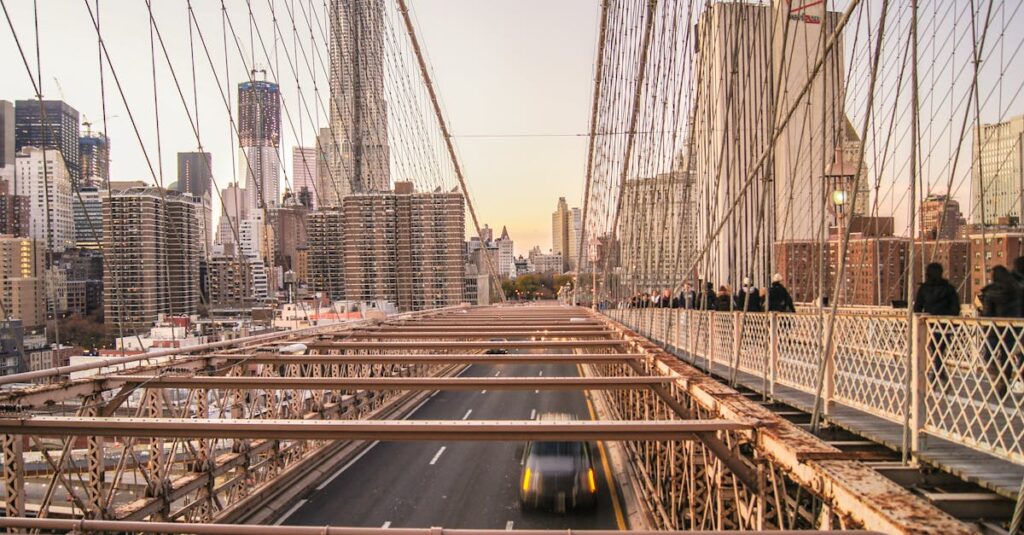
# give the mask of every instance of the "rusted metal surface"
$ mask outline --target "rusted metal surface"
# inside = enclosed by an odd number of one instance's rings
[[[248,389],[347,389],[382,390],[475,390],[482,389],[505,390],[582,390],[642,388],[671,382],[671,377],[603,377],[597,378],[575,377],[469,377],[447,378],[397,377],[375,378],[327,378],[323,377],[195,376],[118,375],[108,377],[104,382],[110,387],[126,384],[145,384],[147,388],[188,388],[221,389],[239,388]]]
[[[652,356],[654,361],[644,361],[651,373],[677,376],[677,388],[710,417],[754,421],[759,423],[757,430],[746,437],[761,457],[771,461],[771,470],[792,480],[828,507],[832,516],[841,521],[846,518],[855,525],[888,533],[967,534],[977,532],[973,528],[957,520],[858,461],[843,459],[844,453],[736,391],[675,357],[616,321],[607,318],[608,324],[619,329],[625,339],[632,341],[634,349],[640,349]],[[794,512],[794,520],[799,516],[797,508]]]
[[[493,355],[485,354],[361,354],[284,356],[273,353],[254,354],[224,355],[210,356],[212,360],[241,361],[250,364],[411,364],[438,363],[465,364],[483,363],[534,364],[613,362],[622,362],[627,360],[643,358],[645,355],[638,353],[586,353],[552,354],[548,353]]]
[[[522,337],[546,339],[557,338],[587,339],[594,338],[606,338],[618,334],[608,330],[588,330],[570,331],[537,329],[539,330],[504,330],[483,329],[474,331],[467,330],[445,331],[392,331],[388,330],[368,331],[355,331],[345,339],[352,340],[358,340],[366,338],[372,338],[388,340],[393,339],[450,339],[471,340],[478,339],[489,340],[493,338]]]
[[[29,529],[74,530],[81,533],[97,531],[104,532],[125,532],[216,535],[364,535],[471,535],[475,534],[494,535],[506,534],[508,530],[426,528],[380,528],[313,526],[266,526],[187,523],[124,522],[101,520],[74,520],[17,517],[13,518],[0,518],[0,527]],[[753,535],[883,535],[878,532],[862,531],[761,531],[745,532]],[[578,534],[583,535],[617,535],[623,532],[612,530],[556,530],[516,529],[516,534],[531,535]],[[654,531],[648,530],[632,530],[638,535],[686,535],[694,532],[673,530]],[[705,531],[702,535],[727,535],[725,531]]]
[[[625,342],[618,340],[555,340],[527,341],[521,340],[507,341],[406,341],[398,342],[381,340],[377,341],[312,342],[306,345],[312,350],[386,350],[393,351],[431,349],[459,350],[470,349],[534,349],[565,348],[611,348],[623,346]]]
[[[58,485],[71,480],[81,481],[80,496],[89,506],[10,502],[9,516],[61,514],[109,519],[193,521],[151,531],[199,533],[248,533],[233,526],[207,525],[255,502],[253,496],[280,483],[301,479],[327,447],[351,439],[414,440],[622,440],[640,484],[637,488],[662,528],[762,530],[771,528],[866,527],[889,533],[960,533],[961,524],[903,490],[885,486],[880,475],[731,389],[669,355],[644,338],[582,308],[544,307],[464,308],[299,331],[222,346],[161,353],[168,361],[155,360],[152,354],[123,361],[133,369],[0,394],[9,412],[0,414],[0,434],[5,438],[5,481],[12,489],[41,474]],[[593,389],[616,414],[598,422],[474,421],[442,422],[366,420],[388,407],[434,389]],[[441,379],[437,376],[473,363],[579,363],[596,374],[588,377],[498,377]],[[526,353],[493,356],[476,352],[494,348],[563,350],[556,354]],[[280,354],[281,347],[304,342],[310,355]],[[26,475],[26,458],[53,457],[53,463],[32,466],[31,476]],[[116,523],[109,530],[146,532],[150,527]],[[74,521],[76,530],[98,529]],[[16,526],[61,530],[54,525]],[[527,338],[493,343],[489,338]],[[898,511],[885,511],[886,503],[898,504]],[[533,337],[577,339],[531,341]],[[274,533],[271,528],[259,526],[259,533]],[[66,464],[59,453],[69,451]]]
[[[244,439],[431,441],[437,440],[460,441],[514,441],[537,440],[577,441],[598,440],[688,440],[696,432],[737,431],[753,429],[754,424],[723,420],[623,421],[493,421],[481,420],[459,421],[404,420],[384,421],[336,420],[246,420],[224,419],[60,417],[39,416],[26,418],[0,418],[0,434],[83,436],[190,438],[198,437]]]

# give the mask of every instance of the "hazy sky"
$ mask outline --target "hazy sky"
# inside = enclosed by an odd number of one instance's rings
[[[498,229],[507,224],[521,254],[534,245],[550,248],[550,215],[561,195],[573,206],[580,206],[600,0],[409,0],[482,222]],[[970,213],[970,133],[974,123],[973,107],[969,109],[971,31],[968,0],[930,4],[922,10],[921,80],[922,142],[927,146],[923,174],[936,191],[943,191],[949,176],[965,213]],[[146,6],[142,0],[100,0],[104,38],[153,168],[162,168],[165,186],[176,178],[175,152],[196,149],[196,142],[164,59],[157,59],[158,108],[154,104]],[[96,36],[83,0],[47,0],[39,2],[43,92],[47,98],[64,98],[97,126],[102,121]],[[867,166],[883,186],[878,196],[880,213],[896,213],[897,228],[904,227],[908,210],[906,142],[910,115],[906,113],[909,90],[902,91],[901,113],[893,113],[909,19],[906,4],[899,4],[890,25],[881,66],[876,118],[868,137]],[[196,37],[196,76],[200,130],[204,148],[213,154],[215,180],[221,187],[234,179],[237,155],[221,90],[231,84],[231,114],[235,114],[234,86],[248,75],[232,43],[227,54],[230,80],[225,79],[220,3],[213,0],[192,1],[219,78],[215,78]],[[1018,54],[1024,44],[1024,11],[1017,2],[997,2],[979,84],[982,122],[992,122],[1024,112],[1024,56]],[[151,172],[111,74],[107,73],[106,88],[113,179],[159,181],[160,171]],[[860,130],[865,109],[870,30],[877,22],[879,0],[874,0],[852,18],[845,36],[848,72],[846,113]],[[168,46],[172,61],[192,108],[189,29],[185,0],[160,0],[154,2],[155,17]],[[264,67],[277,64],[284,102],[301,116],[296,85],[283,59],[269,60],[249,45],[246,1],[234,0],[226,2],[244,55]],[[0,20],[0,54],[5,68],[0,80],[0,99],[32,98],[33,90],[5,21]],[[31,66],[35,68],[32,1],[6,2]],[[284,6],[322,4],[319,0],[251,0],[265,39],[273,42],[269,5],[277,6],[279,19],[285,20]],[[287,176],[291,176],[290,147],[296,144],[314,145],[314,126],[307,118],[294,135],[286,124],[282,131]],[[886,144],[890,130],[899,133],[888,158],[875,153],[875,142]],[[952,174],[950,163],[958,145],[964,152]],[[161,139],[158,146],[155,109],[159,110]],[[303,94],[308,99],[310,80],[303,80]],[[845,1],[832,2],[833,9],[844,9]],[[876,119],[896,117],[895,124]]]
[[[580,206],[586,143],[590,96],[599,4],[597,0],[410,0],[411,5],[481,219],[495,228],[507,224],[520,254],[537,244],[546,250],[551,245],[550,217],[559,196],[566,196],[571,206]],[[176,180],[175,152],[195,150],[197,143],[158,48],[157,71],[161,151],[158,155],[146,4],[139,0],[101,0],[100,5],[104,39],[154,168],[162,168],[165,186]],[[43,90],[45,98],[64,98],[98,128],[102,118],[96,36],[85,4],[79,0],[48,0],[39,3]],[[195,36],[200,133],[205,149],[213,154],[215,180],[221,187],[232,179],[236,150],[230,145],[228,120],[221,94]],[[108,131],[112,141],[112,180],[154,180],[110,72],[106,76]],[[187,16],[185,0],[154,1],[155,16],[191,105],[191,82]],[[0,54],[6,68],[0,79],[0,99],[14,100],[34,97],[31,84],[5,20],[0,27]],[[219,1],[203,0],[192,2],[223,84],[223,49]],[[35,70],[33,18],[30,1],[7,2],[18,34]],[[243,1],[227,3],[248,55],[247,12]],[[270,40],[269,1],[252,0],[261,25]],[[286,148],[299,141],[312,145],[314,128],[306,122],[297,140],[283,127]],[[245,71],[233,50],[228,51],[232,85],[244,79]],[[286,81],[285,60],[279,62],[284,100],[295,103],[294,90]],[[458,137],[489,135],[551,135],[568,135],[563,137]],[[286,0],[276,0],[282,10]]]

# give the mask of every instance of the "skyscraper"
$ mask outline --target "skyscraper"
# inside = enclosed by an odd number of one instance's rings
[[[15,150],[20,151],[25,147],[56,148],[61,152],[73,187],[77,187],[81,178],[79,149],[80,137],[79,112],[62,101],[50,100],[46,101],[30,100],[18,100],[15,105]]]
[[[199,267],[200,239],[196,213],[198,206],[194,196],[173,191],[161,192],[158,188],[144,187],[115,192],[105,198],[103,210],[104,246],[104,298],[105,320],[112,325],[123,324],[126,332],[138,332],[149,327],[159,314],[186,315],[195,314],[199,301]]]
[[[97,186],[82,186],[76,196],[81,198],[75,200],[72,204],[76,247],[82,249],[99,250],[102,244],[103,236],[103,199],[107,196],[107,191]]]
[[[349,190],[354,193],[390,190],[390,157],[387,126],[387,104],[384,94],[384,74],[385,62],[384,37],[384,0],[332,0],[330,18],[330,81],[331,95],[330,118],[330,139],[321,141],[321,149],[327,156],[335,181],[346,183]]]
[[[561,254],[563,261],[563,271],[566,269],[568,256],[570,251],[569,243],[570,213],[567,203],[564,197],[560,197],[557,204],[556,210],[552,215],[552,254]]]
[[[959,202],[946,195],[933,194],[928,196],[921,202],[920,211],[920,238],[926,240],[952,240],[957,238],[961,229],[966,223],[961,213]]]
[[[293,185],[292,194],[309,209],[316,209],[318,205],[318,198],[317,149],[308,147],[294,147],[292,157],[292,177]]]
[[[103,187],[110,177],[110,147],[109,140],[104,133],[88,131],[79,140],[79,150],[81,174],[81,186],[98,186]]]
[[[624,212],[620,218],[617,234],[620,241],[621,262],[624,269],[623,282],[642,290],[669,287],[673,287],[685,277],[682,253],[683,244],[681,240],[685,218],[683,192],[685,173],[680,170],[646,178],[628,179],[623,189],[624,201]]]
[[[0,300],[9,315],[13,318],[21,320],[26,327],[35,327],[43,325],[46,319],[43,258],[43,244],[33,239],[0,234]]]
[[[13,190],[11,181],[0,177],[0,234],[7,234],[19,237],[28,235],[29,230],[30,202],[28,197],[16,194]]]
[[[578,255],[580,249],[582,236],[582,213],[579,207],[570,208],[568,220],[568,233],[566,263],[569,270],[576,270],[577,267]]]
[[[991,225],[1015,218],[1018,222],[1024,214],[1024,198],[1022,198],[1022,186],[1024,186],[1024,114],[999,123],[980,125],[972,137],[974,159],[972,167],[972,222]]]
[[[500,277],[511,277],[515,275],[514,252],[514,243],[509,234],[506,227],[503,227],[501,235],[496,241],[498,251],[497,260],[497,269]]]
[[[277,206],[280,189],[280,161],[278,151],[280,140],[281,110],[280,89],[276,83],[264,81],[252,80],[238,84],[239,167],[246,175],[245,187],[248,195],[247,206],[250,211]]]
[[[207,257],[210,252],[214,232],[212,208],[213,199],[212,188],[213,181],[212,172],[212,154],[205,152],[179,152],[177,156],[177,191],[193,195],[202,204],[197,213],[200,232],[203,237],[203,256]]]
[[[198,197],[212,193],[212,154],[205,152],[178,152],[177,157],[177,188],[179,192],[189,193]]]
[[[62,252],[66,249],[74,246],[74,227],[72,209],[72,199],[73,191],[69,173],[59,152],[53,149],[44,149],[27,146],[17,154],[16,163],[15,193],[29,198],[30,205],[29,226],[29,236],[39,241],[50,250],[54,252]]]
[[[223,245],[236,244],[236,235],[241,221],[247,218],[249,213],[246,189],[241,187],[236,183],[231,183],[223,188],[221,193],[222,203],[222,213],[219,220],[216,237],[216,243]]]
[[[15,161],[15,109],[13,103],[8,101],[0,100],[0,176],[2,176],[5,168],[13,168]],[[11,170],[11,175],[5,178],[13,178],[13,170]]]
[[[844,148],[849,140],[844,138],[845,114],[843,107],[845,96],[842,38],[835,47],[789,121],[773,142],[776,118],[787,114],[807,81],[812,66],[818,62],[823,39],[832,33],[840,14],[826,11],[824,3],[774,1],[767,3],[723,2],[707,3],[696,24],[695,68],[696,92],[693,133],[684,168],[692,170],[692,201],[697,207],[693,231],[698,245],[710,244],[695,274],[702,278],[736,286],[743,277],[753,276],[759,284],[766,284],[774,241],[818,238],[823,203],[828,199],[823,172],[834,161],[837,148]]]

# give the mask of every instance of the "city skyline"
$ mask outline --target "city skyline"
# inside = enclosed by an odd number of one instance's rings
[[[587,0],[553,6],[541,1],[491,6],[465,0],[437,4],[412,4],[424,46],[429,52],[432,70],[481,219],[510,227],[518,239],[517,254],[524,254],[534,245],[550,248],[550,207],[563,195],[578,206],[582,193],[589,98],[599,2]],[[132,43],[148,43],[148,27],[128,22],[147,15],[144,5],[114,0],[104,3],[101,14],[104,28],[119,28],[104,37],[151,158],[151,174],[122,103],[107,73],[107,134],[112,143],[110,160],[111,180],[140,180],[169,188],[176,175],[175,153],[199,150],[178,98],[167,65],[157,59],[162,163],[157,162],[152,83],[148,76],[128,76],[128,64],[150,65],[149,49]],[[81,113],[81,121],[90,121],[94,133],[104,130],[99,87],[95,32],[82,5],[40,17],[40,33],[62,33],[69,42],[92,43],[92,55],[67,57],[47,42],[42,42],[43,92],[46,99],[64,100]],[[208,66],[197,59],[196,70],[201,90],[198,96],[202,149],[213,156],[213,178],[222,191],[230,182],[246,183],[236,154],[237,140],[229,137],[229,119]],[[281,129],[281,191],[293,185],[292,147],[316,145],[316,128],[306,119],[299,125],[298,96],[282,55],[279,65],[282,99],[292,109],[298,140],[285,119]],[[152,6],[181,81],[191,93],[191,79],[182,71],[190,61],[187,40],[174,42],[170,28],[188,28],[185,10],[162,4]],[[20,67],[0,81],[0,100],[31,99],[34,91],[25,70]],[[202,28],[210,41],[220,42],[220,5],[194,5],[197,19],[208,22]],[[10,6],[12,20],[19,27],[31,27],[32,11],[24,6]],[[246,80],[249,74],[235,55],[230,57],[232,87]],[[12,39],[0,38],[0,53],[9,58],[18,55]],[[571,135],[564,137],[461,137],[492,134]],[[269,67],[257,42],[257,68]],[[268,14],[256,11],[256,22],[270,26]],[[221,214],[220,198],[213,192],[213,214]],[[244,22],[248,15],[242,7],[231,14]],[[548,16],[538,22],[532,14],[542,8]],[[232,119],[237,121],[237,102],[232,94]],[[530,82],[538,78],[550,81],[544,88]],[[214,55],[219,69],[224,58]],[[246,37],[243,49],[251,55]],[[392,181],[411,178],[392,175]],[[328,88],[326,76],[318,82]],[[325,113],[320,126],[328,124]]]

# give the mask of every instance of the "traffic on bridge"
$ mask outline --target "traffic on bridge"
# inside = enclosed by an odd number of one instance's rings
[[[834,533],[913,535],[1024,535],[1024,3],[1020,0],[515,0],[221,0],[0,0],[0,384],[0,529],[10,533],[326,534],[671,533]]]

